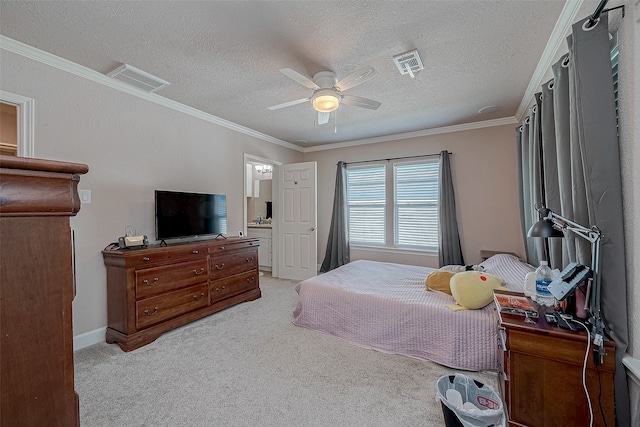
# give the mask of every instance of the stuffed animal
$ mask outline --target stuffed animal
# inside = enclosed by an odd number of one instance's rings
[[[484,267],[480,265],[449,265],[438,268],[440,269],[438,270],[454,272],[455,273],[467,271],[484,271]]]
[[[470,271],[465,271],[453,275],[450,280],[451,293],[458,305],[446,305],[453,310],[468,309],[476,309],[484,307],[493,300],[493,289],[504,289],[502,286],[504,280],[496,276],[484,272]]]
[[[451,277],[456,273],[448,271],[434,270],[426,277],[425,281],[426,291],[433,290],[443,292],[451,295],[450,282]]]

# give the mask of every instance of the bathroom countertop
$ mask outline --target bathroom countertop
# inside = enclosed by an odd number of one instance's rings
[[[247,226],[249,228],[266,228],[270,229],[272,228],[272,224],[268,223],[259,223],[261,224],[255,223],[248,223]]]

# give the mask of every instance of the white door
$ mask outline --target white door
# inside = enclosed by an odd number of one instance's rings
[[[278,254],[279,277],[288,279],[303,280],[315,276],[317,272],[317,250],[316,173],[316,162],[308,162],[278,166],[278,203],[279,211],[277,216],[279,228],[278,237],[279,241]]]

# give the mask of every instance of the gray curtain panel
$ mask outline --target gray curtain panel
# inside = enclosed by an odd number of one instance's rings
[[[444,150],[440,153],[439,166],[439,203],[438,210],[439,232],[439,263],[440,267],[447,265],[464,265],[464,260],[461,248],[456,214],[455,199],[448,151]]]
[[[617,134],[607,15],[603,14],[595,26],[587,28],[588,17],[572,25],[572,35],[567,38],[569,53],[553,66],[554,79],[542,87],[542,101],[541,138],[544,193],[542,198],[551,210],[583,226],[598,226],[603,234],[600,272],[602,291],[602,312],[609,334],[616,342],[616,369],[615,378],[616,424],[620,426],[631,425],[626,371],[621,361],[626,352],[628,340],[623,222],[619,150]],[[560,269],[572,260],[587,265],[591,264],[591,244],[568,231],[559,250],[557,242],[551,242],[550,251],[552,264]],[[531,205],[536,202],[535,195],[522,184],[521,190],[522,209],[526,212],[527,197]],[[532,171],[522,165],[523,183],[534,178],[525,176]],[[517,143],[524,145],[518,150],[525,152],[524,134]]]
[[[543,85],[541,99],[541,137],[542,137],[544,177],[546,206],[553,211],[557,213],[562,212],[562,199],[560,193],[560,175],[568,169],[559,170],[558,165],[558,159],[562,154],[557,152],[559,148],[556,143],[556,124],[553,104],[554,102],[554,79]],[[563,239],[553,238],[548,240],[549,257],[549,264],[551,268],[563,270],[563,266],[569,264],[569,259],[566,247],[563,243]],[[543,240],[541,239],[527,239],[530,240]]]
[[[547,259],[544,248],[544,242],[538,241],[542,239],[527,239],[527,232],[538,219],[538,214],[534,206],[543,202],[542,183],[542,170],[540,148],[539,104],[540,98],[536,93],[536,104],[532,109],[531,115],[525,119],[522,125],[517,129],[518,159],[518,167],[522,175],[519,179],[520,187],[520,199],[521,227],[525,244],[525,257],[529,263],[535,266],[542,260]]]
[[[346,203],[347,203],[346,190],[346,163],[341,161],[337,165],[336,179],[332,217],[326,249],[325,256],[320,269],[321,272],[326,272],[350,262],[350,252],[348,238],[348,227]]]

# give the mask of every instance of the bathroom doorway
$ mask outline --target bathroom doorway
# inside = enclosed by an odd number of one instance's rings
[[[276,169],[280,162],[244,153],[244,235],[260,239],[260,244],[258,257],[260,271],[272,271],[273,277],[278,277],[277,266],[277,237],[277,211],[272,208],[277,205],[274,200],[277,184],[273,179]]]

